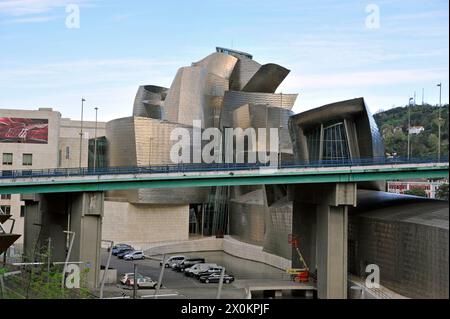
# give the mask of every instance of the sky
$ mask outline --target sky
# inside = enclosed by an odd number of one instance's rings
[[[251,53],[259,63],[276,63],[292,70],[277,92],[300,94],[293,111],[297,113],[329,103],[363,96],[373,113],[406,104],[416,91],[416,102],[421,104],[423,89],[425,103],[436,104],[440,101],[437,83],[442,82],[442,103],[449,103],[449,0],[346,0],[163,0],[0,0],[0,108],[27,109],[50,107],[61,112],[64,118],[80,119],[81,97],[86,98],[84,120],[93,120],[95,116],[94,106],[99,108],[98,118],[102,121],[131,116],[134,99],[138,86],[150,84],[169,87],[179,67],[187,66],[215,51],[216,45]]]

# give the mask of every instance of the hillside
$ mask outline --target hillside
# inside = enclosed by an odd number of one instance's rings
[[[411,126],[423,126],[424,130],[419,134],[411,134],[411,157],[437,156],[438,138],[438,107],[425,104],[426,105],[417,105],[411,107]],[[386,152],[391,154],[395,153],[399,156],[407,156],[408,116],[408,107],[398,107],[382,112],[376,113],[374,117],[384,138],[386,147]],[[441,130],[441,152],[442,156],[448,156],[449,135],[448,104],[441,108],[442,127]]]

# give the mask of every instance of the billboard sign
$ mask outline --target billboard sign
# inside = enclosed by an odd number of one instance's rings
[[[48,144],[48,119],[41,119],[19,118],[0,117],[0,143],[19,143],[42,144]]]

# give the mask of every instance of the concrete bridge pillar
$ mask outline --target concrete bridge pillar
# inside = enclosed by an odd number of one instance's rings
[[[87,282],[90,287],[97,287],[99,282],[101,258],[100,254],[102,218],[104,197],[103,192],[85,192],[81,193],[34,194],[21,195],[26,204],[24,239],[24,252],[29,261],[33,260],[36,253],[43,247],[48,245],[48,239],[51,238],[51,259],[55,262],[65,262],[69,243],[67,234],[63,232],[68,230],[75,233],[74,241],[69,261],[82,262],[81,271],[88,269]]]
[[[290,197],[294,201],[293,212],[293,233],[299,235],[300,249],[311,272],[317,271],[317,280],[318,298],[325,299],[347,299],[347,242],[348,220],[348,206],[356,206],[356,183],[338,183],[336,184],[321,184],[295,185],[290,190]],[[293,250],[293,267],[299,267],[300,263],[295,250]]]

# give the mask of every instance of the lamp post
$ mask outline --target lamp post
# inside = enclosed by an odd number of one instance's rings
[[[441,108],[442,104],[441,100],[442,92],[442,83],[437,84],[437,85],[439,88],[439,97],[438,116],[438,161],[440,161],[441,155]]]
[[[98,107],[95,107],[95,128],[94,133],[95,137],[94,142],[94,161],[93,168],[94,166],[94,171],[96,170],[97,156],[97,123]]]
[[[407,157],[408,161],[410,158],[410,150],[411,146],[410,139],[411,119],[411,104],[414,99],[412,98],[410,98],[408,104],[408,134],[407,151]]]
[[[82,162],[82,148],[83,130],[83,118],[84,106],[84,102],[86,101],[83,97],[81,100],[81,116],[80,133],[80,142],[79,159],[79,167],[81,170]]]

